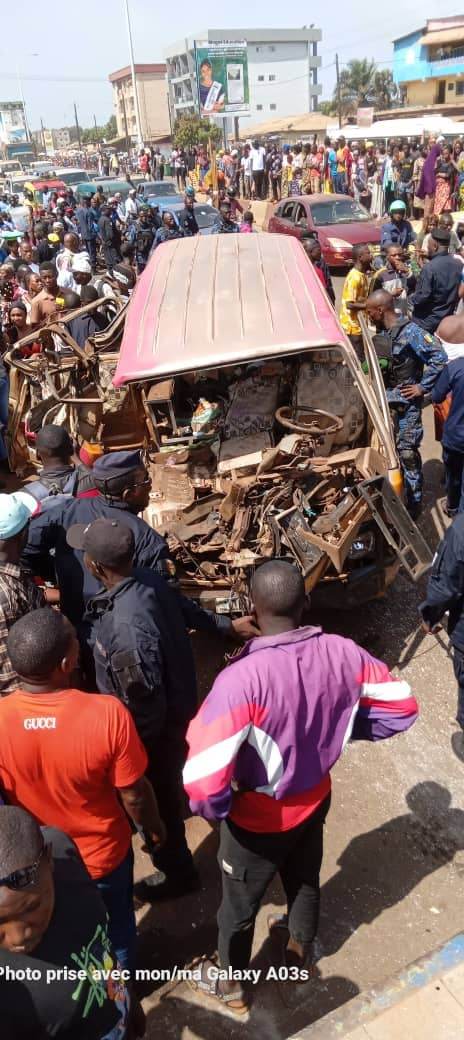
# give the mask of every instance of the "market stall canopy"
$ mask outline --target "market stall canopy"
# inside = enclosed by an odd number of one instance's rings
[[[115,386],[150,378],[160,378],[181,372],[192,371],[299,352],[310,347],[327,347],[345,341],[333,308],[301,244],[294,237],[257,233],[250,235],[197,236],[165,243],[158,247],[138,283],[128,308],[124,334],[114,382]]]
[[[327,116],[318,112],[282,117],[251,126],[244,124],[239,134],[240,140],[246,140],[271,135],[281,136],[287,133],[312,134],[326,130],[327,125],[333,120],[333,116]]]
[[[457,122],[444,115],[432,114],[417,117],[390,119],[385,119],[374,122],[368,127],[362,127],[347,124],[341,130],[347,140],[367,140],[387,139],[395,137],[403,137],[420,138],[424,133],[454,137],[462,136],[463,128],[462,123]],[[340,135],[337,123],[327,126],[327,134],[332,137],[336,137]]]

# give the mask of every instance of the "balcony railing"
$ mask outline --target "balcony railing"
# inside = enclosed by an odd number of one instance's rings
[[[453,48],[440,48],[434,53],[429,50],[428,59],[430,63],[443,65],[446,63],[454,63],[456,59],[464,58],[464,41],[463,44]]]

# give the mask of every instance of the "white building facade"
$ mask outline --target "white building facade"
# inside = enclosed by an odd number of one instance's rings
[[[246,41],[247,47],[250,103],[250,116],[240,116],[240,131],[246,128],[247,121],[252,125],[269,119],[316,111],[322,87],[318,80],[318,72],[322,60],[317,48],[322,38],[321,30],[314,28],[305,29],[282,29],[202,30],[187,38],[173,44],[165,50],[170,110],[172,122],[181,114],[198,112],[198,98],[195,68],[195,43],[234,42]],[[233,121],[229,116],[227,131],[232,133]]]

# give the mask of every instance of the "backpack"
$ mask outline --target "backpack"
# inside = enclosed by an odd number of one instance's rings
[[[60,479],[52,477],[48,478],[45,474],[38,480],[26,485],[24,489],[27,493],[32,495],[40,505],[40,512],[45,511],[57,505],[65,503],[68,499],[76,497],[79,480],[79,472],[76,470]]]

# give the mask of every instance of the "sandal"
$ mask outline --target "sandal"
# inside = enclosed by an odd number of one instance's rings
[[[194,991],[203,993],[225,1005],[230,1010],[239,1015],[247,1013],[249,1009],[249,1005],[242,989],[234,992],[228,993],[221,992],[220,985],[222,980],[218,976],[210,977],[206,973],[212,967],[219,968],[218,962],[206,956],[202,956],[194,959],[189,965],[189,970],[200,967],[201,979],[188,978],[188,985]]]

